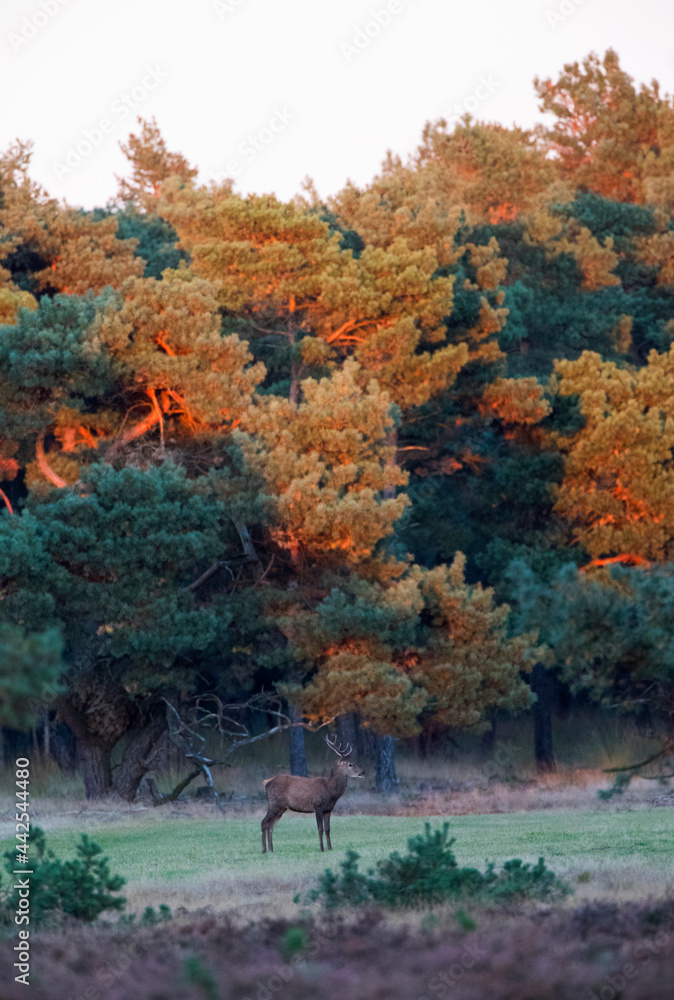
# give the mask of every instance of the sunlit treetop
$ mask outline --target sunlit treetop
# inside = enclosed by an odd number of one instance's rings
[[[554,167],[546,158],[541,142],[533,133],[523,129],[472,121],[468,115],[450,131],[444,119],[426,125],[415,161],[421,190],[451,206],[462,206],[469,222],[486,221],[494,223],[513,220],[530,206],[532,200],[556,180]]]
[[[149,209],[159,196],[162,183],[170,177],[175,176],[186,183],[197,177],[198,169],[193,168],[182,154],[170,152],[167,147],[154,117],[148,121],[138,115],[139,132],[130,134],[126,144],[120,142],[120,147],[129,161],[131,168],[130,176],[123,178],[116,176],[119,185],[117,199],[121,203],[133,203],[140,208]]]
[[[385,248],[368,244],[358,257],[340,246],[340,239],[318,215],[295,204],[285,204],[270,196],[252,196],[244,200],[225,188],[197,189],[168,184],[160,211],[177,228],[182,246],[190,252],[194,271],[217,284],[220,304],[232,315],[248,321],[252,335],[282,336],[292,345],[309,335],[322,341],[325,361],[354,355],[364,372],[375,376],[402,409],[421,404],[449,385],[468,357],[465,344],[423,351],[423,345],[440,344],[445,338],[444,318],[452,309],[452,277],[436,277],[439,262],[432,247],[413,249],[402,236]],[[295,366],[290,395],[295,399],[302,366]]]
[[[556,155],[561,178],[572,180],[576,187],[584,187],[610,198],[628,202],[656,201],[670,208],[674,205],[671,174],[674,157],[674,107],[670,95],[662,94],[656,81],[637,89],[632,78],[621,68],[615,51],[609,48],[602,59],[593,52],[581,62],[567,64],[557,80],[536,78],[534,83],[540,102],[540,110],[554,115],[555,122],[546,133],[546,140]]]
[[[9,289],[7,277],[22,290],[36,296],[59,293],[81,295],[88,291],[100,292],[107,286],[118,288],[126,278],[143,273],[143,262],[133,254],[138,241],[118,239],[115,218],[99,218],[95,214],[56,204],[29,178],[31,147],[27,144],[19,144],[10,148],[0,159],[0,284]]]
[[[38,284],[34,279],[34,273],[47,266],[51,261],[49,249],[50,231],[61,211],[56,201],[49,198],[45,191],[29,177],[29,170],[33,144],[18,142],[0,155],[0,265],[18,287],[31,293],[38,291]]]
[[[343,223],[358,233],[364,243],[376,247],[387,249],[399,238],[404,238],[411,249],[433,248],[440,266],[444,267],[455,263],[458,255],[454,244],[456,235],[461,224],[461,207],[439,197],[439,192],[421,184],[420,173],[411,165],[404,166],[400,158],[388,153],[379,176],[361,189],[349,181],[342,190],[328,200],[328,207]],[[318,202],[314,193],[313,202]]]

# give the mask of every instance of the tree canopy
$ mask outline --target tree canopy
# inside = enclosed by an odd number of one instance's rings
[[[673,546],[674,228],[672,174],[674,103],[654,82],[637,87],[611,50],[564,67],[558,79],[534,81],[547,123],[529,131],[481,121],[429,122],[407,162],[390,153],[369,185],[351,183],[324,201],[309,181],[295,199],[238,194],[232,184],[201,183],[184,154],[170,151],[155,121],[142,121],[122,147],[129,164],[114,201],[90,213],[55,201],[30,178],[31,144],[17,141],[0,158],[0,658],[11,666],[0,676],[1,722],[23,728],[32,721],[18,706],[27,697],[54,707],[78,740],[90,795],[112,788],[133,797],[153,739],[165,729],[164,699],[243,697],[271,689],[312,724],[353,712],[379,735],[409,736],[428,726],[481,728],[493,709],[524,710],[532,701],[526,674],[535,662],[556,661],[570,685],[629,704],[652,683],[658,712],[670,720],[669,601]],[[121,745],[124,761],[114,779],[110,754]]]

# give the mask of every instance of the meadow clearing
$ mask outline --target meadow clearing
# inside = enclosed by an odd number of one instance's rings
[[[657,783],[637,778],[623,794],[603,803],[596,794],[608,781],[601,767],[577,769],[562,764],[557,774],[539,778],[517,763],[517,741],[505,739],[511,755],[497,778],[486,778],[484,764],[469,758],[447,770],[438,759],[424,762],[400,756],[400,794],[381,797],[365,783],[352,784],[335,810],[332,825],[333,851],[320,854],[314,817],[285,814],[275,829],[274,854],[261,855],[260,823],[265,807],[259,774],[274,764],[274,746],[220,775],[219,787],[229,788],[221,809],[192,795],[157,809],[145,800],[129,805],[113,800],[89,802],[48,769],[39,775],[41,793],[34,801],[33,822],[45,829],[48,847],[60,857],[72,857],[81,831],[87,832],[109,858],[111,871],[125,876],[126,912],[141,915],[147,906],[169,905],[173,919],[156,926],[128,927],[114,913],[88,928],[69,924],[40,930],[36,935],[31,995],[40,1000],[120,1000],[141,994],[155,1000],[271,1000],[271,996],[409,1000],[495,996],[519,1000],[614,999],[665,1000],[674,954],[674,851],[672,793]],[[482,869],[515,858],[535,863],[542,854],[548,867],[573,887],[573,894],[556,904],[533,902],[492,907],[465,902],[386,912],[372,907],[326,912],[318,905],[303,900],[327,866],[337,870],[348,849],[358,851],[362,870],[398,851],[404,854],[408,838],[422,832],[426,820],[436,829],[448,820],[458,864]],[[596,754],[584,747],[585,759],[605,764],[635,752],[636,734],[623,733],[622,745],[599,742]],[[1,850],[11,846],[10,798],[0,797]],[[3,986],[2,1000],[23,996],[17,984]],[[9,960],[11,941],[4,941],[0,951]],[[317,774],[321,761],[315,757],[310,770]]]
[[[111,869],[128,879],[124,892],[132,912],[163,903],[192,911],[206,906],[243,920],[268,916],[291,919],[298,911],[292,897],[313,887],[319,874],[327,867],[336,868],[348,849],[357,851],[367,868],[396,850],[404,853],[408,837],[421,832],[427,819],[434,828],[448,818],[458,862],[463,865],[483,869],[489,861],[499,866],[512,857],[535,863],[541,855],[556,873],[572,883],[576,891],[568,906],[591,899],[638,900],[674,893],[674,842],[671,809],[634,805],[634,811],[608,806],[592,809],[570,810],[557,809],[480,815],[340,815],[337,809],[332,823],[333,851],[320,854],[314,817],[286,814],[275,829],[274,853],[262,856],[260,842],[260,809],[230,818],[203,804],[186,804],[167,812],[153,809],[89,814],[86,810],[77,817],[53,815],[58,824],[51,831],[49,818],[37,819],[47,833],[48,847],[61,857],[72,856],[83,828],[109,858]],[[3,839],[0,850],[7,850],[12,841]]]

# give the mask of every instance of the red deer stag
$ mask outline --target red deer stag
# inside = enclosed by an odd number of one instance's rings
[[[328,850],[332,850],[330,836],[330,817],[336,803],[346,790],[349,777],[359,778],[364,776],[364,771],[353,763],[345,759],[352,751],[353,747],[337,748],[326,735],[326,743],[339,757],[332,767],[329,777],[305,777],[290,775],[278,775],[263,781],[268,800],[268,811],[262,821],[262,854],[266,853],[268,839],[269,850],[273,852],[272,830],[274,826],[287,810],[304,813],[315,812],[320,842],[320,850],[324,852],[323,841],[323,827],[324,823]]]

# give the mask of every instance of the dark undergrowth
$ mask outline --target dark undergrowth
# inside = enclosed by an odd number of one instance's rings
[[[393,1000],[451,997],[456,1000],[497,997],[501,1000],[588,1000],[592,997],[619,997],[623,1000],[670,1000],[674,952],[674,902],[644,904],[592,904],[573,909],[547,907],[471,908],[470,915],[443,908],[427,915],[422,926],[388,921],[378,909],[366,908],[347,916],[333,913],[321,920],[269,921],[246,928],[224,915],[191,914],[161,926],[132,928],[96,925],[44,931],[31,936],[32,970],[30,993],[32,1000],[258,1000],[274,996],[303,1000],[367,1000],[384,997]],[[0,991],[3,1000],[25,998],[26,990],[5,974]],[[0,946],[0,960],[5,971],[12,968],[14,938],[6,938]]]

